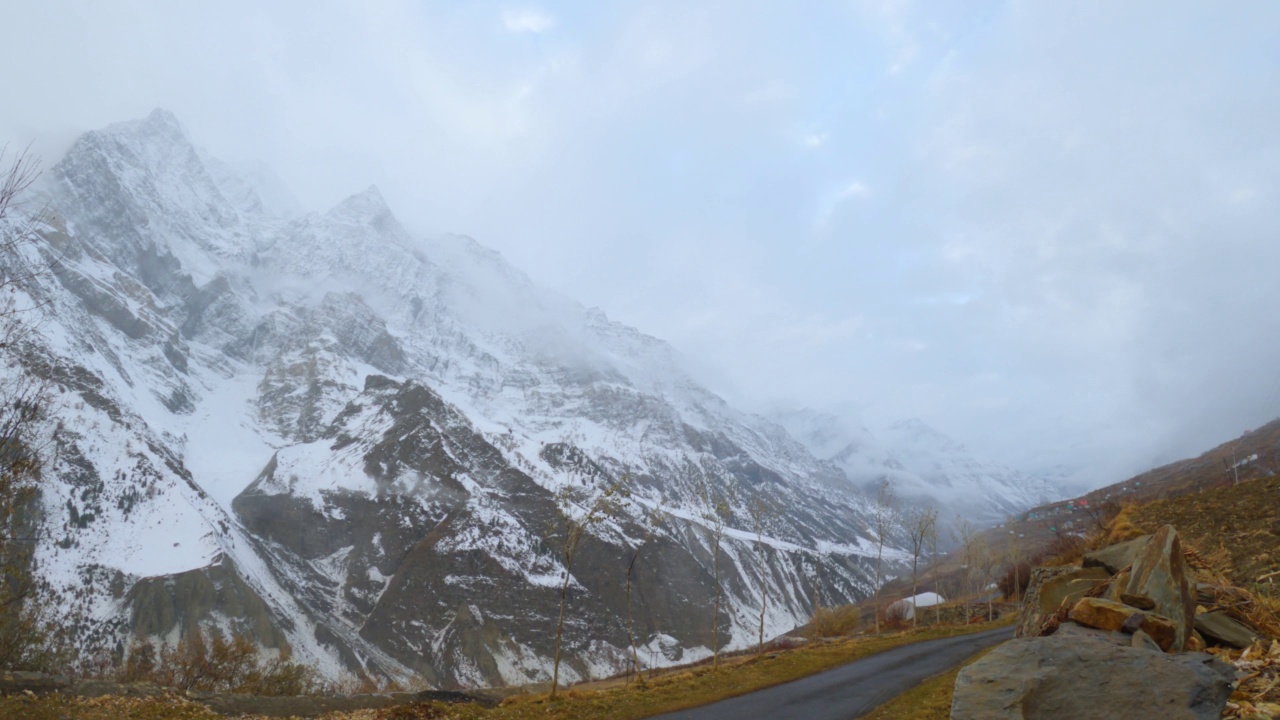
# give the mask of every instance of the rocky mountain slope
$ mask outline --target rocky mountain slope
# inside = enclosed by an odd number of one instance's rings
[[[839,467],[851,482],[861,487],[874,489],[881,481],[888,480],[897,494],[909,502],[929,502],[943,509],[944,519],[949,520],[957,513],[983,524],[993,524],[1028,508],[1061,497],[1053,484],[1044,479],[974,457],[963,445],[917,419],[902,420],[876,435],[860,424],[834,414],[810,410],[775,413],[774,418],[817,457],[827,460]]]
[[[422,677],[441,688],[547,680],[563,562],[557,553],[562,513],[579,513],[592,487],[625,481],[632,494],[625,511],[592,533],[571,571],[566,678],[612,673],[625,663],[624,569],[644,537],[644,510],[661,506],[667,519],[637,561],[632,602],[643,661],[662,664],[698,658],[711,646],[712,505],[725,502],[725,541],[719,565],[726,601],[715,621],[722,644],[742,648],[755,638],[764,585],[766,634],[780,633],[807,619],[815,601],[842,602],[868,594],[873,547],[865,499],[834,464],[817,458],[774,423],[736,410],[689,378],[668,345],[538,287],[495,253],[464,237],[417,238],[404,229],[373,187],[322,213],[298,214],[286,191],[262,172],[241,173],[197,150],[173,115],[160,112],[86,134],[46,173],[39,241],[5,262],[47,264],[53,271],[26,285],[18,302],[32,305],[37,329],[9,352],[16,367],[48,379],[53,386],[49,440],[56,453],[41,494],[46,536],[35,559],[44,590],[73,626],[86,652],[121,650],[133,634],[173,641],[198,623],[251,634],[269,648],[285,647],[332,678],[347,672]],[[752,507],[774,509],[754,523]]]

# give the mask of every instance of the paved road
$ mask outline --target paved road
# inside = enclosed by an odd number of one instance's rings
[[[911,688],[927,678],[947,671],[980,651],[1012,638],[1013,627],[1005,627],[970,635],[920,642],[879,653],[812,676],[697,708],[657,716],[649,720],[739,720],[759,718],[782,720],[852,720]]]

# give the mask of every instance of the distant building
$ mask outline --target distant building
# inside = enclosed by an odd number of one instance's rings
[[[916,607],[923,608],[930,607],[944,603],[945,599],[939,594],[932,592],[924,592],[909,598],[904,598],[893,603],[886,608],[886,617],[896,619],[909,620],[913,619]]]

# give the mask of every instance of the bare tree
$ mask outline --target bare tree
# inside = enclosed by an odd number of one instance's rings
[[[875,529],[877,537],[877,555],[874,608],[875,624],[875,633],[880,633],[880,595],[882,580],[883,551],[887,537],[899,525],[899,517],[896,505],[896,499],[889,479],[883,479],[877,494],[874,516]]]
[[[713,667],[718,667],[719,644],[718,631],[718,622],[722,597],[722,589],[719,570],[720,549],[725,529],[732,514],[730,502],[723,491],[713,491],[704,479],[701,490],[702,509],[700,515],[711,535],[712,543],[714,599],[711,623],[713,651]]]
[[[0,147],[0,165],[8,165],[0,174],[0,667],[14,669],[42,669],[53,657],[52,643],[36,610],[26,603],[36,588],[30,569],[37,539],[36,513],[37,485],[50,448],[45,432],[49,387],[48,382],[30,373],[22,361],[19,344],[35,324],[28,321],[33,307],[23,307],[19,302],[20,291],[33,292],[35,279],[47,270],[44,264],[27,256],[38,237],[40,214],[18,218],[19,198],[39,176],[38,163],[25,152],[6,162],[6,151]]]
[[[973,557],[979,571],[977,586],[978,591],[986,597],[988,613],[988,621],[993,620],[993,604],[994,594],[990,589],[997,569],[1000,563],[999,555],[984,535],[979,534],[974,539]]]
[[[937,519],[939,518],[935,510],[933,521],[929,527],[926,537],[926,541],[930,549],[931,565],[934,569],[935,584],[935,593],[939,590],[938,584],[940,575],[938,565],[938,551],[939,529]],[[940,602],[935,605],[935,624],[941,624],[941,604]]]
[[[572,578],[572,566],[583,541],[591,531],[619,512],[620,502],[626,499],[628,492],[620,481],[598,486],[591,486],[583,490],[570,485],[565,486],[556,494],[556,502],[560,512],[559,527],[554,529],[560,534],[560,549],[565,571],[560,590],[560,604],[558,621],[556,627],[553,672],[550,699],[555,700],[558,687],[558,674],[561,656],[562,639],[569,584]]]
[[[925,548],[931,532],[936,532],[937,511],[931,507],[914,509],[910,514],[907,529],[911,544],[912,552],[912,624],[914,628],[918,623],[919,610],[916,599],[918,593],[918,565],[920,557]]]
[[[814,605],[813,616],[817,616],[822,607],[823,591],[823,553],[821,549],[815,548],[816,565],[815,572]]]
[[[763,533],[765,526],[769,520],[777,515],[776,507],[768,499],[758,495],[751,504],[750,512],[756,539],[755,546],[759,571],[759,589],[761,601],[757,654],[762,656],[764,647],[764,631],[767,603],[767,566],[764,555]]]
[[[25,151],[7,161],[7,148],[0,146],[0,166],[8,166],[0,172],[0,350],[11,348],[29,331],[29,323],[24,323],[23,314],[32,309],[20,307],[15,297],[19,288],[48,271],[43,262],[31,262],[25,251],[33,245],[38,236],[38,228],[44,214],[40,212],[21,217],[15,212],[22,206],[21,197],[40,176],[39,163]]]
[[[660,504],[644,513],[643,534],[640,541],[635,548],[627,568],[626,581],[626,608],[629,642],[632,653],[632,670],[639,682],[643,685],[643,675],[641,671],[634,631],[634,621],[631,602],[631,594],[634,568],[642,550],[653,539],[665,520],[666,515]]]
[[[976,562],[976,544],[978,533],[972,522],[965,518],[957,515],[953,531],[954,539],[959,543],[963,574],[963,593],[971,593]],[[966,598],[965,603],[965,618],[966,624],[970,619],[970,604]]]
[[[1013,595],[1012,599],[1016,602],[1021,602],[1021,567],[1024,551],[1022,545],[1018,540],[1017,532],[1010,529],[1005,550],[1005,559],[1008,563],[1013,576],[1013,582],[1010,588]]]

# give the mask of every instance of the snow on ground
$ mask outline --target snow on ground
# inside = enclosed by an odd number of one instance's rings
[[[187,436],[183,460],[199,485],[226,510],[230,511],[232,500],[260,475],[277,449],[267,442],[267,434],[253,418],[252,404],[258,392],[258,379],[245,368],[229,379],[208,384],[194,414],[175,422]]]

